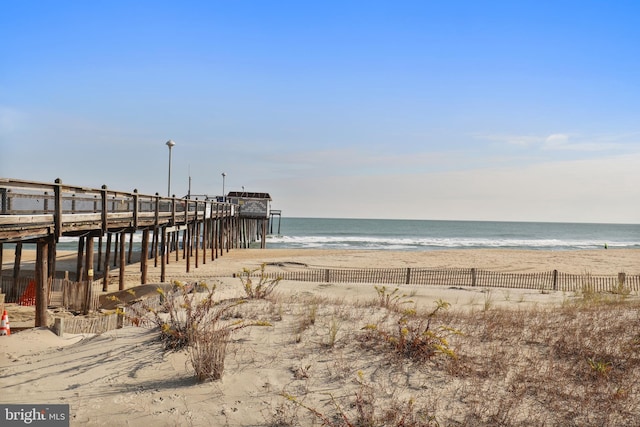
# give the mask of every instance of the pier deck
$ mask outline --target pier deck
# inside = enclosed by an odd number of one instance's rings
[[[2,245],[14,243],[16,247],[13,276],[16,284],[20,271],[20,256],[22,243],[36,244],[37,256],[35,272],[36,291],[36,326],[46,325],[47,289],[51,278],[55,277],[56,245],[62,236],[78,238],[78,266],[75,280],[93,282],[96,263],[94,259],[94,239],[100,239],[97,270],[101,271],[105,291],[108,286],[110,262],[118,261],[111,258],[112,254],[119,258],[120,274],[120,289],[124,289],[124,271],[132,249],[133,233],[142,233],[141,252],[141,284],[147,283],[147,260],[153,258],[161,263],[161,281],[165,280],[165,267],[173,251],[177,259],[180,250],[186,258],[186,271],[190,270],[192,258],[197,269],[199,258],[204,264],[209,256],[212,260],[233,248],[243,248],[262,237],[261,247],[265,246],[267,217],[242,217],[238,205],[213,199],[202,200],[139,194],[136,190],[129,192],[112,191],[105,186],[99,189],[65,185],[59,180],[52,184],[4,178],[0,178],[0,278],[2,274]],[[129,256],[125,257],[125,239],[130,238]],[[14,284],[8,295],[8,301],[17,296]],[[104,260],[102,256],[102,239],[106,236]]]

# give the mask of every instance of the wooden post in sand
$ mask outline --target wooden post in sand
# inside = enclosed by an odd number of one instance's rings
[[[217,202],[215,206],[216,212],[215,221],[213,227],[213,241],[212,256],[212,260],[218,259],[219,240],[220,228],[219,209],[219,205]]]
[[[132,230],[129,234],[130,234],[130,238],[128,248],[127,263],[130,264],[132,263],[133,243],[134,239],[134,235],[135,231]]]
[[[86,249],[85,272],[85,280],[93,281],[94,272],[93,270],[94,266],[94,240],[92,236],[86,236],[86,246],[85,251]]]
[[[194,258],[195,266],[196,270],[199,266],[199,255],[200,233],[200,226],[198,214],[198,203],[196,198],[196,205],[194,222],[193,227],[194,232],[193,243],[195,247],[195,253]]]
[[[18,295],[18,280],[20,272],[21,259],[22,251],[22,242],[17,242],[15,248],[14,264],[13,275],[13,282],[11,290],[9,296],[9,301],[17,301]]]
[[[83,280],[84,274],[83,266],[84,252],[85,237],[80,237],[78,240],[77,258],[76,265],[76,281],[79,282]]]
[[[155,205],[154,214],[155,212],[154,220],[153,241],[153,245],[152,249],[154,258],[154,267],[157,267],[158,263],[158,257],[159,233],[160,229],[159,224],[159,212],[160,200],[159,193],[155,193]]]
[[[119,239],[121,234],[117,233],[116,233],[114,237],[115,237],[114,248],[114,256],[113,267],[116,267],[119,259],[119,250],[120,246],[119,243]]]
[[[97,271],[100,272],[101,271],[102,257],[103,238],[103,234],[98,237],[98,252],[97,267]]]
[[[49,248],[48,252],[49,256],[48,263],[49,269],[48,276],[54,278],[56,277],[56,264],[57,252],[55,239],[52,239],[49,244]]]
[[[94,244],[92,236],[86,236],[86,254],[85,267],[86,275],[84,276],[86,281],[86,289],[84,309],[84,315],[88,314],[91,309],[91,304],[92,298],[94,272],[93,268],[94,266]]]
[[[119,264],[120,262],[119,271],[119,290],[124,290],[125,286],[124,285],[124,276],[126,263],[125,262],[125,244],[126,232],[123,230],[120,237],[120,250],[119,255],[120,259]]]
[[[103,291],[106,292],[108,291],[109,280],[110,264],[111,247],[112,239],[112,233],[107,233],[107,240],[106,245],[104,265],[103,286]]]
[[[166,264],[167,256],[164,254],[167,249],[166,234],[167,236],[166,227],[167,226],[163,226],[161,233],[161,245],[160,249],[161,253],[161,275],[160,280],[163,284],[166,279]]]
[[[557,290],[558,272],[559,271],[554,269],[552,275],[552,288],[553,290]]]
[[[622,272],[621,272],[619,273],[618,274],[618,283],[619,289],[622,289],[624,287],[626,279],[626,273]]]
[[[141,284],[147,284],[147,265],[148,255],[147,257],[149,246],[149,230],[150,229],[146,228],[143,230],[142,245],[140,258],[141,280]]]
[[[36,257],[35,279],[36,285],[36,300],[35,323],[35,327],[46,327],[47,325],[48,288],[48,270],[48,258],[49,240],[40,240],[37,242]]]
[[[261,244],[261,248],[264,249],[266,248],[266,241],[267,231],[268,221],[264,220],[262,220],[263,230],[262,228]]]
[[[210,219],[207,218],[206,213],[206,201],[204,204],[204,213],[202,227],[202,265],[206,264],[207,252],[207,247],[209,240],[209,224]]]

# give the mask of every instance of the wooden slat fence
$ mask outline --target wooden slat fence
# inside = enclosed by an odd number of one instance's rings
[[[88,282],[76,282],[63,279],[52,279],[50,283],[48,297],[49,297],[48,306],[60,307],[70,311],[94,311],[98,309],[99,305],[99,296],[102,290],[102,280],[91,282],[91,294],[88,300],[86,292],[88,287]],[[30,282],[34,281],[35,277],[19,277],[16,281],[11,277],[2,277],[1,283],[2,287],[2,291],[6,296],[5,303],[18,303],[28,287]]]
[[[2,276],[0,283],[1,289],[0,293],[5,293],[5,303],[17,303],[26,290],[28,286],[30,281],[35,279],[32,277],[19,277],[14,282],[14,278],[9,276]]]
[[[554,272],[526,273],[512,273],[496,272],[484,270],[476,270],[475,284],[471,286],[488,287],[501,287],[508,288],[531,289],[549,290],[553,289],[554,279]]]
[[[405,271],[405,279],[404,284],[419,285],[441,285],[445,283],[450,286],[472,286],[473,279],[472,276],[472,271],[469,269],[459,269],[455,268],[449,269],[408,268],[404,269],[397,269]]]
[[[61,318],[64,326],[56,326],[64,330],[58,332],[60,333],[78,334],[85,333],[100,334],[118,328],[118,315],[114,313],[113,314],[103,315],[92,317],[85,317],[81,316],[57,318],[57,325],[61,325],[59,324]]]
[[[562,273],[558,273],[558,290],[567,291],[609,292],[618,293],[623,290],[634,292],[640,291],[640,275],[628,275],[621,273],[617,276],[589,275],[591,274],[579,275],[568,274]]]
[[[99,308],[99,296],[102,291],[102,280],[91,282],[91,293],[87,300],[87,290],[89,287],[89,282],[79,282],[63,281],[62,286],[62,307],[70,311],[85,312],[94,311]]]
[[[580,275],[570,274],[554,271],[531,273],[516,273],[496,272],[472,268],[468,269],[457,268],[445,269],[415,268],[397,268],[381,269],[377,268],[357,269],[327,269],[309,268],[289,271],[269,272],[264,273],[269,277],[273,278],[280,277],[285,280],[323,282],[351,283],[391,284],[400,285],[405,284],[414,285],[492,287],[568,291],[583,291],[585,287],[594,292],[611,292],[618,293],[623,290],[629,292],[640,292],[640,275],[627,275],[621,272],[616,276],[593,275],[587,274]],[[256,271],[255,275],[261,274]]]

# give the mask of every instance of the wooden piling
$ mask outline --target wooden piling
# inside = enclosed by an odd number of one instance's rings
[[[149,248],[149,229],[144,229],[143,232],[141,253],[140,256],[141,282],[141,284],[147,284],[147,276],[148,270],[147,266],[148,256],[147,256]]]
[[[48,256],[49,242],[48,238],[43,240],[39,240],[36,245],[36,265],[35,269],[36,297],[35,326],[38,327],[47,327],[48,285],[49,281],[48,272]]]
[[[110,264],[111,245],[112,241],[112,233],[107,233],[107,239],[105,253],[104,269],[103,282],[103,291],[106,292],[108,291],[109,280]]]
[[[119,290],[125,290],[125,285],[124,280],[126,263],[125,260],[125,248],[126,232],[123,230],[120,234],[120,246],[119,259],[120,257],[119,265],[120,263],[119,270]]]
[[[161,242],[161,274],[160,281],[164,283],[166,280],[166,261],[167,257],[165,256],[165,252],[167,248],[166,237],[166,227],[162,227]]]
[[[10,302],[18,298],[18,280],[20,273],[21,260],[22,252],[22,242],[17,242],[15,248],[14,258],[13,279],[13,283],[9,297]]]
[[[83,267],[84,253],[85,237],[80,237],[78,240],[77,258],[76,267],[76,281],[82,281],[84,277],[84,271]]]

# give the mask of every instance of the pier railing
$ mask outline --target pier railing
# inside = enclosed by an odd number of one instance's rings
[[[212,200],[200,200],[140,194],[135,190],[131,193],[110,190],[105,186],[99,189],[64,185],[58,180],[53,184],[48,184],[12,179],[0,178],[0,242],[24,241],[54,235],[56,239],[66,233],[74,233],[89,230],[100,230],[104,232],[116,229],[167,226],[186,224],[192,221],[204,218],[236,216],[236,205]]]

